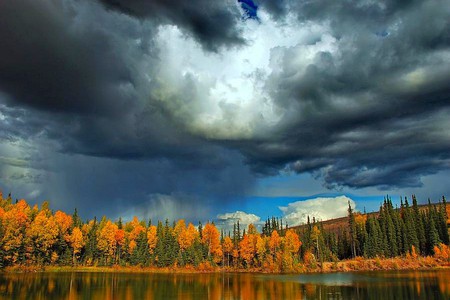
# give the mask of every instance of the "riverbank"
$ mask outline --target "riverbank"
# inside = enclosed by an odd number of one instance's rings
[[[280,272],[272,272],[262,268],[252,268],[246,269],[242,268],[226,267],[222,268],[208,265],[203,265],[196,267],[191,266],[183,267],[168,267],[164,268],[131,266],[56,266],[15,266],[3,268],[1,272],[10,273],[54,272],[112,272],[135,273],[184,273],[188,274],[197,273],[218,273],[222,272],[231,273],[252,273],[271,274],[294,273],[302,274],[311,273],[353,272],[358,271],[419,270],[446,269],[450,268],[450,261],[436,258],[431,256],[423,257],[419,256],[415,258],[407,257],[366,259],[359,257],[353,259],[333,262],[315,263],[308,265],[300,264],[296,271]]]

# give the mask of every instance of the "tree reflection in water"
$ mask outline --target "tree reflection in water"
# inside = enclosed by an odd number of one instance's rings
[[[0,299],[158,299],[327,299],[450,299],[450,270],[440,270],[438,271],[413,271],[391,272],[314,274],[310,275],[289,275],[237,274],[216,273],[212,274],[171,274],[137,273],[96,273],[92,272],[13,274],[0,274]]]

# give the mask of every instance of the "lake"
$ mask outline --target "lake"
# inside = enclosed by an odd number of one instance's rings
[[[181,299],[185,300],[192,299],[381,299],[385,300],[394,299],[450,299],[450,270],[437,270],[435,271],[403,271],[340,273],[320,274],[282,275],[251,274],[247,273],[235,274],[224,273],[208,274],[171,274],[137,273],[104,273],[94,272],[30,273],[0,274],[0,299]]]

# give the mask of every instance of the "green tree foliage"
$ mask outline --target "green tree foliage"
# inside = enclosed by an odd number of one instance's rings
[[[323,266],[323,262],[362,256],[367,258],[415,255],[415,251],[420,250],[420,255],[433,255],[440,243],[449,245],[446,202],[444,197],[437,205],[429,202],[427,206],[419,206],[416,197],[412,196],[412,207],[407,198],[401,199],[399,208],[395,207],[389,197],[385,198],[378,213],[366,214],[355,212],[349,203],[347,220],[336,227],[328,227],[314,218],[308,218],[307,223],[299,227],[288,229],[286,223],[275,217],[267,218],[260,234],[255,226],[249,224],[248,229],[243,229],[238,221],[230,232],[218,230],[214,223],[199,224],[197,228],[190,223],[187,227],[183,219],[177,222],[159,221],[156,226],[136,218],[126,223],[120,219],[114,222],[104,217],[99,223],[96,218],[86,222],[82,221],[76,209],[72,216],[60,211],[52,212],[47,201],[40,207],[30,207],[24,199],[12,204],[10,195],[5,200],[0,192],[0,267],[31,264],[44,265],[121,265],[169,267],[178,266],[216,266],[248,268],[258,268],[275,271],[292,271],[302,264],[309,266]]]

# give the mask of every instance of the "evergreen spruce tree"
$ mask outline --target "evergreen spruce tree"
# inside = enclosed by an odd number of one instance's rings
[[[439,235],[436,224],[435,225],[435,220],[431,213],[429,211],[427,218],[426,234],[427,238],[427,254],[430,255],[434,254],[433,248],[441,242],[439,238]]]
[[[419,210],[417,200],[415,195],[412,195],[413,207],[413,217],[419,243],[419,249],[421,254],[423,254],[427,252],[427,240],[425,234],[425,224],[424,219],[421,214]]]
[[[411,251],[413,245],[416,249],[420,249],[420,245],[418,237],[418,232],[419,232],[417,228],[419,227],[414,216],[414,213],[409,206],[409,204],[407,198],[405,198],[405,210],[404,219],[406,235],[406,239],[405,252],[407,252]]]
[[[84,263],[93,264],[94,266],[99,257],[99,252],[97,246],[97,234],[99,226],[97,222],[96,216],[95,218],[94,216],[93,224],[87,235],[87,241],[85,247],[85,251],[83,259]]]
[[[389,243],[388,245],[387,226],[388,228],[387,221],[387,211],[385,207],[386,205],[386,200],[384,200],[384,204],[380,207],[379,218],[378,218],[380,229],[381,236],[380,239],[380,255],[385,256],[390,256]]]
[[[155,249],[156,263],[158,267],[162,267],[165,266],[166,260],[166,251],[164,241],[165,243],[164,236],[164,232],[165,234],[164,228],[161,221],[159,221],[158,220],[156,233],[157,237],[156,245]]]
[[[445,198],[443,195],[442,199],[443,201],[439,203],[439,211],[436,212],[437,216],[437,225],[439,233],[439,237],[442,242],[443,243],[447,245],[449,244],[449,237],[447,225],[447,218],[446,207]]]
[[[353,212],[352,207],[351,209],[350,201],[348,201],[348,220],[350,233],[350,237],[351,249],[352,257],[356,257],[357,253],[356,252],[356,248],[357,234],[355,218]]]
[[[148,248],[147,236],[145,231],[141,231],[143,232],[140,232],[136,240],[136,246],[132,253],[130,257],[130,262],[132,265],[147,266],[150,264],[150,258]]]
[[[81,228],[83,224],[82,220],[81,219],[78,214],[77,207],[76,209],[75,207],[74,212],[72,216],[73,221],[71,229],[74,229],[72,228],[77,227],[81,229]]]
[[[364,245],[364,253],[365,257],[372,258],[379,254],[379,248],[378,244],[379,238],[379,231],[376,227],[375,222],[377,222],[377,220],[373,217],[369,217],[367,221],[367,239],[365,244]]]

